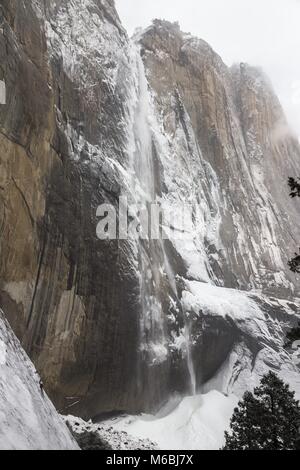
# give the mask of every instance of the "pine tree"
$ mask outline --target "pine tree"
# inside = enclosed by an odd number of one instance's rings
[[[294,198],[296,197],[300,197],[300,178],[294,179],[296,178],[290,177],[288,181],[289,186],[291,191],[290,193],[290,197]]]
[[[297,327],[292,328],[287,334],[286,336],[287,340],[286,347],[290,347],[296,341],[300,340],[300,322],[299,322]]]
[[[225,433],[226,442],[224,450],[296,450],[299,445],[300,409],[299,402],[294,399],[295,395],[283,381],[271,371],[268,375],[264,376],[259,387],[255,389],[253,394],[248,392],[244,395],[243,399],[235,410],[230,425],[231,429],[230,433]]]
[[[291,191],[290,196],[291,198],[300,197],[300,178],[296,178],[290,177],[288,181],[289,186]],[[294,258],[290,260],[288,264],[292,272],[300,274],[300,254],[296,253],[295,254]]]
[[[295,253],[294,259],[293,257],[288,263],[288,265],[291,271],[295,273],[300,274],[300,254]]]

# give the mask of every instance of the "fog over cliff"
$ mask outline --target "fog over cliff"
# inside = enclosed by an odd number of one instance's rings
[[[153,0],[149,2],[145,0],[116,0],[116,5],[122,21],[130,36],[137,27],[147,28],[153,18],[159,18],[180,23],[182,29],[204,39],[220,54],[227,65],[243,61],[257,66],[261,66],[269,76],[283,105],[289,121],[296,134],[300,137],[300,63],[298,51],[300,46],[300,36],[298,30],[298,22],[300,14],[300,0],[251,0],[229,0],[225,2],[221,0],[188,0],[184,3],[180,0]]]

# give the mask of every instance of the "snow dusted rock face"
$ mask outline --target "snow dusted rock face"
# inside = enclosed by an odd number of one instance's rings
[[[281,107],[267,79],[259,70],[244,64],[228,69],[217,54],[203,41],[181,32],[177,24],[156,20],[139,38],[148,78],[161,127],[167,140],[165,150],[160,153],[163,166],[164,181],[167,188],[164,196],[168,202],[190,201],[201,206],[201,216],[194,222],[195,240],[190,245],[177,243],[176,248],[185,262],[186,277],[223,286],[244,289],[261,289],[275,295],[289,295],[299,288],[299,280],[287,269],[287,261],[295,250],[300,232],[299,218],[297,214],[297,205],[290,201],[287,186],[287,177],[300,171],[300,149],[296,139],[290,133]]]
[[[162,21],[154,21],[152,26],[136,35],[135,40],[139,45],[149,86],[149,124],[154,152],[160,160],[159,171],[160,191],[156,192],[163,207],[189,204],[195,208],[189,226],[194,236],[191,240],[173,240],[164,244],[165,255],[175,276],[176,289],[169,294],[171,301],[167,311],[168,336],[165,340],[171,362],[171,376],[176,378],[170,387],[180,391],[181,384],[190,382],[189,390],[194,393],[198,387],[227,369],[227,381],[220,383],[218,390],[227,393],[234,392],[240,395],[250,386],[258,383],[260,378],[270,367],[285,376],[294,390],[299,390],[298,370],[291,357],[283,348],[285,333],[290,326],[296,323],[299,312],[299,278],[288,271],[287,262],[300,235],[299,219],[295,203],[289,199],[287,180],[289,174],[297,174],[300,170],[300,149],[297,141],[290,132],[282,109],[268,80],[261,71],[244,64],[229,69],[215,52],[203,41],[181,32],[178,25]],[[198,292],[187,302],[190,285],[197,285]],[[170,226],[171,230],[186,228]],[[258,335],[257,323],[261,327]]]
[[[233,289],[219,287],[194,281],[188,281],[182,297],[185,310],[190,319],[191,325],[191,336],[193,361],[197,383],[205,385],[200,389],[204,391],[217,390],[227,395],[232,394],[241,398],[246,390],[251,390],[258,385],[262,377],[271,369],[290,385],[292,390],[300,397],[300,372],[299,363],[294,360],[292,352],[288,352],[284,347],[286,332],[290,325],[297,322],[297,311],[299,304],[299,299],[295,299],[295,303],[262,295],[254,292],[244,292]]]
[[[193,392],[225,367],[229,374],[217,389],[231,390],[240,359],[248,358],[247,369],[263,349],[263,363],[279,362],[281,371],[290,360],[279,344],[286,328],[296,323],[297,278],[287,270],[287,261],[296,248],[300,232],[295,202],[289,201],[286,178],[300,172],[299,145],[288,132],[281,108],[266,79],[255,69],[245,66],[228,69],[207,44],[182,33],[178,26],[158,21],[131,42],[122,28],[112,0],[28,1],[2,0],[0,10],[3,31],[0,35],[1,80],[5,79],[8,103],[0,108],[0,220],[1,224],[0,302],[13,328],[44,379],[48,391],[60,411],[88,417],[114,410],[133,412],[157,409],[175,391],[182,393]],[[101,241],[96,238],[96,208],[103,203],[117,204],[118,196],[126,194],[131,202],[158,198],[163,208],[187,202],[200,208],[190,222],[194,236],[190,241],[143,243],[123,240]],[[217,296],[228,296],[226,289],[261,290],[258,300],[251,300],[246,292],[241,294],[234,313],[225,310],[221,315],[208,295],[206,306],[192,289],[193,281],[199,286],[211,285]],[[267,300],[267,294],[290,299],[290,304]],[[75,404],[70,411],[70,397],[75,398]],[[248,320],[252,331],[244,331]],[[259,322],[260,336],[254,327]]]
[[[74,450],[78,448],[62,418],[58,414],[45,393],[41,394],[39,383],[39,377],[33,365],[23,350],[19,342],[11,330],[1,310],[0,313],[0,439],[0,450]]]

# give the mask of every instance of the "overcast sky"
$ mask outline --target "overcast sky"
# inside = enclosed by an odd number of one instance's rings
[[[183,31],[191,33],[207,41],[221,56],[227,64],[244,61],[254,65],[261,65],[270,77],[285,109],[289,120],[300,137],[300,0],[116,0],[117,8],[123,23],[131,36],[136,27],[147,27],[153,18],[160,18],[179,22]]]

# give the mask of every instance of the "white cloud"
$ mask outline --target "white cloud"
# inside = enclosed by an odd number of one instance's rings
[[[229,66],[234,62],[244,61],[254,65],[262,66],[271,79],[285,109],[289,120],[300,136],[300,93],[299,89],[300,77],[300,0],[162,0],[116,0],[116,5],[124,25],[131,35],[137,26],[147,27],[153,18],[162,18],[172,21],[179,21],[182,29],[206,40],[222,57]]]

